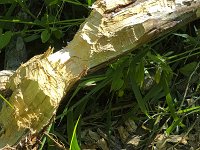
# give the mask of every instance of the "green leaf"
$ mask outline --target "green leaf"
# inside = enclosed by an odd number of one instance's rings
[[[124,64],[122,60],[122,64],[117,64],[117,66],[115,70],[114,70],[112,74],[112,78],[111,91],[116,91],[120,89],[121,89],[124,84],[123,75],[123,70],[125,66],[124,67],[125,62]]]
[[[155,77],[154,78],[156,83],[158,84],[160,81],[161,76],[162,72],[162,69],[159,65],[156,70]]]
[[[73,129],[73,131],[70,144],[70,150],[80,150],[80,149],[76,135],[76,133],[77,127],[80,119],[80,115]]]
[[[170,93],[169,84],[167,78],[167,74],[164,72],[163,71],[162,78],[162,85],[165,93],[166,99],[166,101],[168,105],[171,116],[176,120],[178,119],[178,118],[175,112],[175,106],[172,98]]]
[[[119,78],[117,80],[113,80],[112,83],[111,88],[111,92],[112,90],[116,91],[120,89],[120,87],[121,89],[124,83],[124,80],[123,80]]]
[[[141,93],[140,92],[139,88],[134,78],[134,71],[133,69],[135,68],[134,65],[129,68],[131,68],[129,74],[130,79],[131,83],[132,89],[134,93],[139,106],[142,112],[148,116],[149,116],[148,113],[146,106],[146,103],[142,97]]]
[[[192,62],[188,64],[187,64],[183,67],[179,69],[182,74],[186,76],[190,76],[190,75],[195,69],[197,65],[197,62]]]
[[[88,7],[89,6],[91,6],[92,2],[92,0],[87,0]]]
[[[0,35],[0,42],[1,40],[0,45],[0,49],[4,48],[10,41],[12,36],[12,32],[10,31],[9,31],[5,32],[5,33]]]
[[[43,43],[46,43],[49,39],[51,35],[49,31],[50,30],[45,29],[47,30],[44,30],[41,34],[41,38]]]
[[[168,105],[169,109],[170,112],[172,117],[173,117],[176,121],[178,117],[177,116],[175,112],[175,107],[170,93],[167,93],[166,97],[166,101]]]
[[[173,122],[166,130],[167,135],[171,135],[169,134],[181,123],[182,119],[178,118],[178,119],[173,121]]]
[[[55,29],[53,32],[54,36],[58,39],[62,38],[64,34],[63,33],[61,30]]]
[[[162,88],[163,89],[161,85],[162,84],[158,84],[154,86],[149,90],[150,91],[146,94],[145,95],[143,99],[146,103],[147,102],[151,100],[151,99],[153,100],[156,99],[154,100],[159,100],[161,93],[163,96],[164,94],[162,94]]]
[[[41,37],[39,36],[41,35],[36,34],[32,34],[34,35],[29,36],[25,38],[24,37],[24,42],[30,42],[35,40]]]

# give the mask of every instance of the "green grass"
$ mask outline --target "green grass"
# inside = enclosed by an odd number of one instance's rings
[[[178,36],[169,35],[168,37],[156,45],[154,42],[149,44],[148,46],[141,47],[137,52],[128,55],[120,59],[105,70],[103,71],[101,75],[93,75],[81,80],[83,80],[75,91],[70,102],[65,109],[74,110],[76,114],[75,121],[80,114],[82,117],[81,129],[90,128],[94,129],[101,128],[107,131],[109,137],[115,132],[114,129],[116,125],[113,126],[113,122],[125,120],[132,117],[141,126],[146,129],[146,134],[149,134],[149,138],[144,140],[149,142],[141,143],[142,147],[148,147],[148,145],[158,133],[175,134],[179,134],[186,133],[189,127],[186,122],[189,117],[192,121],[199,112],[198,99],[199,101],[199,77],[194,81],[192,81],[195,74],[197,75],[199,71],[199,63],[197,63],[199,55],[193,55],[193,50],[198,48],[190,43],[189,51],[187,48],[187,43],[183,39]],[[177,52],[176,50],[172,50],[168,56],[169,51],[166,51],[164,46],[161,52],[159,48],[170,36],[179,40],[179,43],[184,45],[182,52]],[[185,80],[185,86],[181,84],[181,90],[177,89],[176,87],[180,80]],[[193,103],[189,104],[186,97],[193,99]],[[172,58],[179,61],[171,62]],[[66,111],[61,114],[63,119]],[[191,89],[190,85],[194,85],[194,89]],[[185,56],[185,54],[189,53],[190,50],[190,55]],[[109,119],[105,125],[103,122]],[[96,125],[92,122],[98,122]],[[96,80],[100,77],[101,80]],[[152,83],[147,83],[152,80]],[[93,84],[86,84],[87,82]],[[193,90],[189,92],[188,90]]]

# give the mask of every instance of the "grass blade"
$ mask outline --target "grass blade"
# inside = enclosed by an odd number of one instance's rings
[[[13,107],[8,100],[6,100],[0,93],[0,98],[4,100],[12,109],[14,109],[14,105]]]
[[[80,115],[79,117],[74,127],[74,128],[71,140],[70,146],[70,150],[80,150],[80,148],[78,144],[78,141],[76,135],[76,130],[80,119]]]
[[[133,69],[130,69],[129,76],[130,76],[131,86],[134,93],[139,106],[142,112],[148,116],[149,116],[147,111],[146,104],[146,103],[142,97],[141,93],[140,92],[139,87],[138,87],[136,82],[134,78],[132,77],[134,77],[134,73]]]

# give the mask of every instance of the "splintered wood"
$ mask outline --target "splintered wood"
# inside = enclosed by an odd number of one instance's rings
[[[200,0],[117,0],[97,0],[92,7],[93,9],[90,15],[82,25],[72,41],[71,41],[67,47],[51,55],[51,49],[42,55],[35,56],[26,63],[20,66],[9,80],[6,87],[12,93],[8,99],[13,108],[9,107],[5,102],[2,106],[0,114],[0,148],[4,148],[7,144],[12,146],[18,143],[20,139],[28,134],[33,134],[39,132],[44,126],[48,124],[51,119],[54,115],[62,99],[67,93],[74,83],[87,73],[88,70],[94,69],[113,60],[137,48],[137,47],[163,35],[187,23],[197,19],[200,17]]]

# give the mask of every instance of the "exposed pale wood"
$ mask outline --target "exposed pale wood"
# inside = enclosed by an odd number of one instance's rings
[[[2,70],[4,71],[0,71],[0,91],[6,90],[6,85],[9,80],[9,78],[13,75],[14,71],[8,70]]]
[[[140,45],[169,32],[183,25],[200,17],[200,0],[140,0],[136,1],[132,0],[98,0],[93,6],[93,10],[90,15],[82,25],[72,41],[71,41],[67,47],[51,55],[52,49],[49,49],[45,54],[39,55],[34,57],[26,63],[20,66],[10,79],[6,88],[12,90],[13,92],[8,101],[15,107],[13,109],[5,104],[3,106],[0,113],[0,148],[4,147],[7,144],[12,145],[16,144],[19,140],[29,132],[34,133],[39,131],[48,123],[55,113],[63,97],[74,83],[87,73],[88,69],[93,69],[101,64],[117,58],[122,55],[135,49]]]

